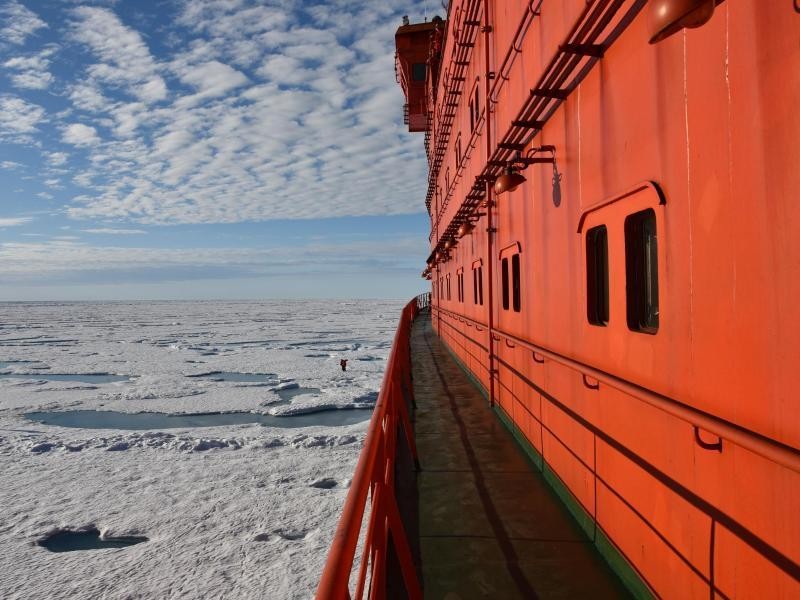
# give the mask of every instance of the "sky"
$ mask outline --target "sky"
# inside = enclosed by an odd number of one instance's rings
[[[0,300],[70,300],[409,297],[426,290],[420,275],[428,252],[428,218],[423,207],[427,170],[421,134],[409,134],[402,121],[403,96],[394,75],[394,33],[405,13],[418,22],[438,1],[311,0],[0,0]]]

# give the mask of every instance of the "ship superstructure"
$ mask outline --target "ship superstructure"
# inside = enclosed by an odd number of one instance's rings
[[[795,381],[800,363],[800,205],[795,198],[800,185],[800,51],[800,5],[790,0],[525,0],[452,0],[441,20],[401,26],[397,32],[397,72],[407,99],[405,114],[409,130],[423,132],[430,172],[425,203],[431,219],[430,256],[422,276],[431,281],[431,313],[434,330],[478,386],[601,553],[637,594],[679,598],[800,598],[800,408]]]

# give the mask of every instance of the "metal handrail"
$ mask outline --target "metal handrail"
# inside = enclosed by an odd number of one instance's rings
[[[371,502],[354,598],[361,599],[366,589],[368,598],[381,598],[385,596],[387,561],[391,545],[397,558],[408,598],[422,598],[421,587],[397,504],[394,477],[398,443],[398,428],[402,426],[409,449],[416,465],[418,460],[404,392],[411,393],[410,332],[412,323],[422,307],[430,305],[430,294],[422,294],[404,306],[389,356],[380,391],[346,501],[330,548],[317,591],[317,600],[351,599],[349,583],[353,571],[355,554],[364,523],[368,498]]]
[[[695,426],[721,437],[793,471],[800,472],[800,450],[756,432],[690,406],[683,403],[561,354],[498,329],[494,328],[492,333],[537,354],[594,379]],[[437,306],[437,310],[453,317],[457,314]]]

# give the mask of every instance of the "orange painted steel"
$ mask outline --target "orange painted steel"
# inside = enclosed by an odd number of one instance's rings
[[[548,358],[575,371],[584,377],[589,376],[638,400],[651,405],[698,428],[702,428],[790,470],[800,473],[800,449],[792,447],[684,404],[678,401],[630,382],[558,353],[495,328],[492,331],[494,340],[506,339],[509,349],[517,345],[543,357]],[[434,307],[433,310],[444,313],[462,323],[477,325],[482,324],[445,309]]]
[[[797,393],[800,328],[800,168],[800,52],[800,11],[795,0],[725,0],[702,27],[680,32],[652,46],[648,11],[657,4],[631,0],[478,0],[481,28],[463,71],[462,90],[481,88],[483,105],[477,120],[463,93],[443,137],[443,80],[433,106],[429,146],[444,149],[440,168],[431,172],[427,191],[434,190],[429,258],[451,245],[433,268],[433,324],[439,335],[546,462],[553,474],[656,596],[800,598],[800,478],[797,455],[800,444],[800,406]],[[628,327],[627,218],[645,212],[654,216],[657,233],[659,327],[646,331]],[[596,227],[607,229],[608,321],[597,325],[588,319],[587,239]],[[556,165],[532,165],[523,172],[527,181],[514,191],[487,199],[492,181],[506,162],[535,145],[555,145]],[[486,304],[446,297],[444,281],[481,259],[483,285],[493,296]],[[503,310],[500,250],[515,244],[520,258],[521,310]],[[453,42],[459,15],[476,2],[450,0],[447,39]],[[462,239],[455,234],[467,218],[476,226]],[[465,152],[457,152],[457,140],[469,140]]]
[[[543,415],[541,401],[562,412],[593,435],[596,454],[598,440],[626,456],[656,481],[665,486],[708,518],[708,525],[713,531],[721,526],[791,580],[800,581],[800,564],[723,510],[713,505],[669,473],[635,452],[588,418],[571,408],[559,399],[548,394],[542,385],[530,380],[504,359],[495,357],[505,372],[539,394],[540,405],[538,414],[529,413],[530,418],[540,427],[539,444],[530,440],[541,453],[542,464],[554,469],[545,455],[542,444],[545,432],[550,436],[594,477],[595,481],[614,494],[619,496],[614,476],[600,473],[596,463],[583,459],[559,437],[559,432]],[[532,343],[495,329],[495,335],[490,336],[496,341],[505,340],[507,347],[512,349],[518,347],[532,353],[533,361],[540,364],[549,359],[580,374],[583,385],[589,390],[599,390],[601,383],[619,390],[641,402],[651,405],[694,427],[694,440],[700,448],[722,452],[722,439],[735,444],[795,473],[800,473],[800,450],[782,445],[757,434],[630,383]],[[638,517],[664,541],[671,552],[715,593],[719,592],[712,575],[707,575],[695,565],[659,531],[638,512]],[[481,344],[445,320],[478,326],[477,322],[449,311],[433,307],[435,317],[458,332],[462,338],[480,347]],[[464,345],[446,333],[441,336],[462,357],[471,355]],[[494,378],[497,386],[517,400],[513,387],[498,371]],[[718,444],[705,443],[700,437],[699,428],[720,436]],[[507,403],[500,401],[501,409],[519,425],[519,417]],[[597,507],[588,506],[579,498],[575,499],[587,513],[596,515]],[[709,552],[713,559],[716,548],[714,535],[709,539]],[[607,534],[600,522],[595,518],[594,527]]]
[[[412,395],[410,353],[410,332],[412,323],[420,311],[430,305],[430,294],[422,294],[407,304],[404,308],[396,331],[378,398],[345,504],[329,552],[316,595],[319,600],[339,600],[351,598],[349,585],[360,534],[363,528],[368,499],[370,507],[353,599],[361,599],[366,591],[368,599],[385,598],[387,561],[392,541],[408,597],[414,599],[422,597],[420,584],[404,527],[398,510],[394,478],[398,447],[397,432],[401,426],[413,459],[418,462],[406,401]]]

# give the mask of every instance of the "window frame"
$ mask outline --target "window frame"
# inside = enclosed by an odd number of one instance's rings
[[[501,260],[501,279],[502,301],[502,306],[503,310],[509,310],[510,303],[509,302],[509,270],[508,257],[503,257]]]
[[[606,327],[610,321],[610,297],[609,270],[608,229],[605,224],[600,224],[587,230],[585,238],[585,251],[587,319],[592,326]]]
[[[631,331],[653,335],[657,333],[660,326],[660,313],[658,265],[658,246],[657,239],[658,227],[656,211],[651,207],[626,216],[624,223],[626,290],[626,318],[628,327]]]

